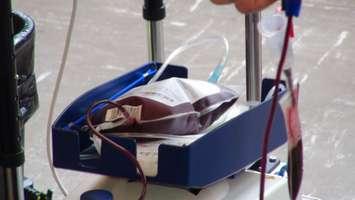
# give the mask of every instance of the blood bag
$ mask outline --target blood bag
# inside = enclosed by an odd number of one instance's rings
[[[103,133],[119,133],[126,132],[158,134],[183,135],[196,134],[207,128],[215,121],[230,107],[235,103],[238,98],[237,93],[232,90],[225,87],[204,81],[178,78],[172,78],[165,80],[156,82],[135,88],[114,101],[118,106],[108,105],[94,115],[93,121],[96,125],[97,130]],[[126,111],[123,114],[122,110]]]

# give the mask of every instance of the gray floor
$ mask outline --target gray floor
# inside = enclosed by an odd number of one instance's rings
[[[324,0],[309,0],[304,2],[304,8],[301,18],[296,20],[296,29],[297,39],[295,44],[297,76],[302,80],[301,109],[305,148],[305,175],[302,194],[310,194],[325,199],[350,200],[355,198],[355,170],[354,139],[355,123],[355,67],[354,49],[355,45],[355,1],[351,0],[328,1]],[[103,1],[85,0],[80,2],[77,22],[68,63],[57,108],[57,113],[84,91],[146,62],[146,44],[144,23],[141,18],[141,0],[113,0]],[[47,119],[49,103],[62,52],[71,6],[71,0],[33,0],[21,1],[17,0],[14,7],[31,15],[37,23],[36,69],[41,107],[27,125],[26,142],[26,175],[34,179],[37,186],[43,189],[50,188],[55,189],[57,199],[63,198],[51,177],[45,154],[45,126]],[[166,39],[166,51],[170,52],[191,36],[199,34],[203,37],[222,33],[230,40],[232,56],[222,82],[230,86],[243,86],[245,80],[244,75],[244,18],[231,7],[215,7],[206,0],[168,0],[168,17],[165,23]],[[175,63],[190,66],[193,78],[206,78],[209,71],[223,52],[219,44],[212,44],[201,48],[189,51],[177,59]],[[74,191],[82,181],[89,181],[90,175],[60,170],[60,174],[70,191]],[[275,72],[275,64],[265,48],[264,71],[265,76],[272,76]],[[276,154],[283,155],[285,151],[280,151]],[[273,11],[269,9],[266,13]]]

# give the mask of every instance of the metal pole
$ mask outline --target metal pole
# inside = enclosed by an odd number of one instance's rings
[[[163,62],[164,60],[164,41],[163,22],[163,18],[164,20],[166,14],[165,12],[165,8],[163,0],[146,0],[144,1],[143,12],[143,17],[147,22],[146,29],[147,27],[147,41],[149,61],[158,62]]]
[[[147,37],[148,53],[149,59],[150,61],[159,62],[164,62],[164,56],[165,58],[164,51],[164,39],[163,26],[163,22],[162,20],[160,21],[147,21]]]
[[[22,167],[15,167],[11,168],[3,168],[4,178],[4,183],[5,189],[4,187],[5,193],[5,199],[10,200],[24,200],[24,193],[23,180],[23,176]]]
[[[247,101],[253,104],[261,101],[261,91],[262,69],[262,62],[261,41],[261,37],[257,29],[257,25],[260,20],[261,16],[260,12],[256,13],[246,14],[245,19],[245,26],[246,48],[246,83]]]
[[[14,31],[12,15],[11,0],[2,0],[0,3],[0,88],[1,86],[0,93],[0,166],[1,174],[3,180],[0,180],[4,198],[2,199],[11,200],[24,200],[22,173],[22,166],[24,162],[24,152],[21,143],[22,140],[20,132],[18,95],[17,94],[17,84],[13,37]]]

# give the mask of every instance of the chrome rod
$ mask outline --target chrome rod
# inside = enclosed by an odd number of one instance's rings
[[[23,174],[22,167],[19,167],[15,168],[1,168],[2,172],[0,174],[0,179],[2,174],[2,176],[3,180],[0,180],[0,182],[4,182],[1,190],[0,195],[3,195],[5,200],[24,200],[24,195],[23,178]],[[2,194],[1,193],[2,191],[4,193]]]
[[[253,13],[249,14],[246,14],[245,19],[245,27],[246,49],[246,82],[247,102],[261,102],[261,92],[262,70],[262,59],[261,38],[257,26],[259,22],[261,17],[261,13]]]
[[[147,41],[148,51],[149,61],[160,62],[164,62],[164,37],[163,24],[163,20],[159,20],[161,21],[146,21],[147,25]]]

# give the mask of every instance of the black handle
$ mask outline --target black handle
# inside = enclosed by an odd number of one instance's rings
[[[166,11],[165,6],[163,2],[163,0],[146,0],[144,1],[143,12],[143,18],[150,21],[158,21],[164,19],[166,15]]]

